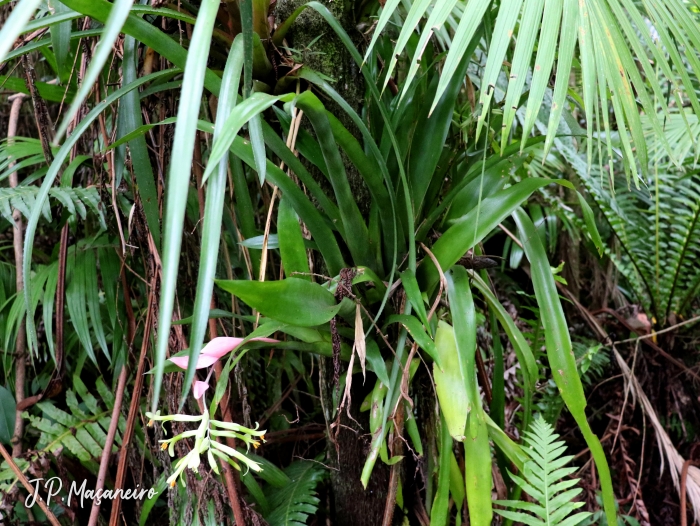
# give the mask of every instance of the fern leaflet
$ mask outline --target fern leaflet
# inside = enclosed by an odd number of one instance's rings
[[[579,512],[572,515],[575,510],[583,506],[583,502],[573,502],[573,498],[581,492],[582,488],[573,488],[580,479],[561,480],[578,469],[574,467],[563,467],[574,457],[570,456],[562,456],[566,448],[563,441],[556,441],[559,437],[545,420],[538,416],[532,423],[529,430],[524,433],[525,451],[530,458],[524,466],[522,477],[511,474],[512,479],[536,502],[529,502],[509,500],[494,501],[510,510],[495,510],[500,516],[531,526],[575,526],[591,515],[589,512]]]
[[[316,514],[320,500],[315,494],[316,485],[324,478],[324,471],[318,464],[308,461],[293,462],[284,472],[291,479],[291,483],[281,488],[270,487],[266,495],[271,511],[265,518],[270,526],[304,526],[307,522],[308,517]]]

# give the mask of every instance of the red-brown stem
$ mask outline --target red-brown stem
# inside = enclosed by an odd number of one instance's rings
[[[385,508],[383,517],[382,526],[391,526],[393,522],[393,518],[396,505],[396,498],[401,467],[401,463],[398,462],[391,466],[389,486],[385,503]],[[395,414],[393,440],[390,440],[390,446],[392,457],[403,454],[403,439],[401,435],[403,430],[404,418],[404,411],[402,406]]]
[[[680,508],[681,526],[687,526],[686,497],[686,490],[688,471],[690,466],[693,465],[693,461],[691,459],[687,459],[684,463],[682,468],[680,480]]]
[[[142,343],[127,420],[125,431],[123,435],[115,484],[115,491],[123,487],[125,481],[128,458],[128,452],[130,443],[135,427],[136,418],[139,411],[141,391],[143,386],[146,358],[152,327],[152,316],[156,300],[155,291],[157,276],[153,270],[149,288],[150,292],[148,302]],[[121,509],[121,495],[116,495],[112,503],[112,507],[109,526],[117,526]],[[125,286],[125,273],[122,269],[123,286]],[[133,319],[133,312],[131,318]]]
[[[128,374],[126,365],[124,365],[119,376],[115,400],[110,423],[101,459],[95,490],[96,497],[91,510],[88,526],[96,526],[98,521],[100,506],[100,501],[97,497],[101,492],[104,487],[112,448],[118,425],[126,382]]]
[[[100,508],[100,501],[97,497],[103,489],[106,478],[108,466],[117,429],[128,375],[128,369],[126,365],[126,359],[119,376],[113,410],[104,448],[102,454],[95,489],[95,497],[91,511],[88,526],[96,526],[98,521]],[[136,330],[136,324],[124,268],[122,268],[121,275],[125,307],[127,318],[127,336],[128,340],[127,353],[132,347]]]
[[[24,318],[20,318],[18,325],[15,347],[15,397],[18,404],[25,399],[26,357],[26,336]],[[13,240],[16,271],[16,291],[19,296],[24,289],[23,266],[23,223],[20,211],[16,209],[13,212],[14,227],[13,232]],[[8,140],[14,138],[16,134],[20,109],[25,97],[24,93],[9,97],[12,102],[8,127]],[[12,454],[14,458],[22,455],[22,439],[24,427],[24,422],[22,416],[22,410],[16,410],[14,432],[12,438],[13,449]],[[10,187],[15,188],[18,184],[17,172],[13,171],[9,176]],[[14,161],[10,166],[14,166]]]

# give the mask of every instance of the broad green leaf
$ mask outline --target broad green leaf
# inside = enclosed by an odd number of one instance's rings
[[[439,321],[436,333],[435,346],[443,364],[442,370],[434,363],[433,372],[438,400],[450,434],[454,439],[461,442],[465,440],[465,428],[469,411],[467,388],[462,375],[458,350],[454,330],[451,326],[443,321]],[[472,439],[468,436],[467,441]]]
[[[16,403],[14,397],[10,391],[3,386],[0,386],[0,442],[6,445],[10,446],[12,437],[14,433],[16,410]]]
[[[280,199],[278,214],[278,237],[280,245],[280,254],[286,277],[298,277],[307,281],[311,281],[310,271],[307,254],[297,215],[288,203],[284,198]]]
[[[288,324],[305,327],[310,327],[325,324],[336,315],[341,305],[336,303],[335,298],[329,291],[318,284],[292,277],[282,280],[270,282],[263,282],[244,280],[227,281],[223,280],[216,280],[216,284],[224,290],[234,295],[266,317]]]

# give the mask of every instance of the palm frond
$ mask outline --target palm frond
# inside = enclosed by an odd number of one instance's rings
[[[628,174],[647,169],[647,147],[641,130],[638,104],[650,117],[648,122],[670,156],[674,151],[665,140],[660,119],[656,117],[658,101],[666,100],[652,63],[667,77],[674,105],[690,104],[696,114],[700,113],[700,103],[691,80],[700,70],[700,62],[692,51],[700,42],[700,34],[695,21],[696,15],[681,1],[646,0],[640,3],[632,0],[505,0],[495,7],[486,0],[457,1],[449,0],[417,1],[409,4],[393,55],[399,54],[410,36],[417,28],[421,35],[404,84],[402,96],[409,92],[431,35],[445,32],[440,40],[448,52],[431,108],[431,112],[451,83],[460,81],[453,77],[468,45],[487,16],[496,21],[492,33],[486,36],[488,60],[485,67],[480,99],[481,109],[477,137],[493,99],[493,88],[502,72],[504,60],[510,60],[509,80],[504,105],[502,148],[506,146],[529,70],[532,75],[526,107],[523,143],[533,128],[553,72],[557,75],[554,84],[552,109],[547,126],[546,152],[551,148],[568,94],[568,84],[574,61],[580,63],[584,107],[589,142],[593,140],[596,127],[604,130],[609,152],[611,129],[617,131]],[[387,2],[382,10],[365,61],[368,57],[392,16],[400,15],[401,3],[396,0]],[[385,83],[391,76],[397,61],[393,59],[389,64]],[[423,27],[419,27],[421,13],[429,18]],[[609,121],[608,100],[614,117],[614,123]],[[662,105],[662,113],[668,115],[668,105]],[[593,153],[589,148],[589,163]]]

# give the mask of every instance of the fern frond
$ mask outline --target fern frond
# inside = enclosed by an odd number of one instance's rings
[[[106,442],[106,436],[110,423],[114,399],[114,394],[99,377],[96,383],[99,399],[89,392],[77,375],[74,379],[75,391],[69,390],[65,393],[69,412],[57,407],[51,402],[41,402],[36,405],[43,411],[43,417],[38,417],[25,413],[25,417],[30,419],[32,427],[42,432],[36,448],[54,453],[62,449],[66,450],[76,457],[91,472],[96,473],[99,467],[99,459]],[[113,447],[115,452],[121,441],[121,436],[126,424],[124,417],[120,415],[118,429]]]
[[[86,218],[88,209],[96,215],[102,227],[106,230],[106,225],[98,193],[96,187],[80,188],[56,187],[49,190],[49,197],[63,205],[72,216],[79,216],[82,220]],[[14,188],[0,187],[0,215],[12,223],[12,209],[17,208],[27,219],[30,215],[31,211],[35,205],[35,198],[40,188],[33,186],[19,186]],[[42,214],[47,221],[52,221],[51,210],[48,201],[42,209]]]
[[[511,474],[512,479],[536,502],[529,502],[509,500],[495,501],[510,510],[494,510],[504,517],[531,526],[575,526],[588,517],[590,512],[580,512],[572,514],[575,510],[583,506],[583,502],[573,502],[573,500],[583,489],[574,487],[580,479],[561,480],[577,471],[575,467],[564,467],[574,456],[562,456],[566,448],[563,441],[556,441],[559,437],[550,424],[540,417],[533,421],[529,430],[524,433],[525,451],[531,459],[525,463],[521,476]]]
[[[316,463],[309,461],[297,461],[284,470],[286,475],[291,479],[291,483],[281,488],[269,487],[266,495],[271,511],[265,518],[270,526],[304,526],[307,522],[308,517],[316,513],[320,500],[315,494],[316,487],[325,475],[324,470]]]

